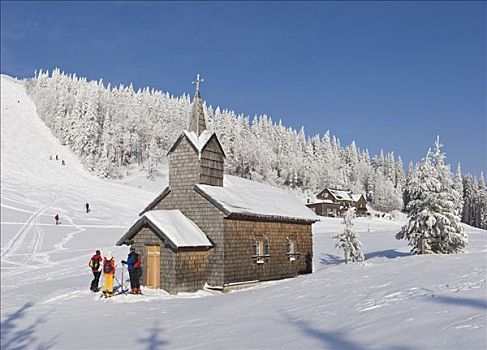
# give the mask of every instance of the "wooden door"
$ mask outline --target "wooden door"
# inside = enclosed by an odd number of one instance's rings
[[[147,271],[146,275],[147,277],[146,286],[154,288],[160,288],[160,245],[146,245],[146,255],[147,259],[146,266]]]

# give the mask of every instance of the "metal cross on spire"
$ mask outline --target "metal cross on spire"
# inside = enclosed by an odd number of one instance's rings
[[[196,84],[196,92],[199,92],[199,87],[200,83],[204,82],[204,80],[202,77],[200,80],[200,74],[198,73],[196,77],[196,80],[191,83]]]

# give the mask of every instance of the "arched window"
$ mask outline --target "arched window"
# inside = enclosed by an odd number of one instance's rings
[[[269,239],[265,235],[255,233],[253,239],[253,258],[254,262],[259,263],[263,263],[267,261],[267,260],[270,256],[270,250]]]
[[[292,234],[294,235],[289,235],[286,240],[286,250],[287,256],[289,261],[293,261],[299,258],[300,254],[300,249],[299,242],[296,235]]]

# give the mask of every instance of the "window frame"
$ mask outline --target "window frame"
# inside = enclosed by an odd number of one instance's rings
[[[288,259],[290,262],[298,260],[301,255],[300,250],[300,244],[296,234],[290,234],[286,239],[286,255]],[[291,247],[293,248],[291,251]]]
[[[262,264],[269,261],[270,255],[270,243],[268,237],[264,234],[258,233],[254,233],[252,240],[253,246],[253,253],[252,258],[254,262],[258,264]]]

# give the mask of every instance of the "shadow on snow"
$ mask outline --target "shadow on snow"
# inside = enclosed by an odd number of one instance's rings
[[[27,323],[23,318],[25,317],[27,312],[33,305],[32,303],[28,302],[16,311],[7,316],[0,324],[1,334],[1,346],[2,350],[19,350],[27,348],[34,348],[38,350],[46,350],[52,348],[54,345],[54,338],[46,342],[39,342],[35,334],[37,326],[45,322],[45,319],[39,318],[29,325]],[[33,345],[37,343],[37,347]]]
[[[383,258],[393,259],[398,257],[411,256],[411,252],[400,252],[394,249],[390,249],[388,250],[379,251],[368,253],[367,252],[364,256],[366,260],[378,257],[385,257]]]
[[[451,304],[468,307],[484,309],[484,310],[487,309],[487,301],[478,299],[459,297],[454,297],[443,295],[438,295],[434,294],[429,300],[430,300],[446,304]]]
[[[282,314],[286,319],[294,327],[306,335],[316,339],[322,343],[322,349],[347,350],[361,350],[369,348],[371,347],[367,345],[358,343],[350,339],[346,332],[339,330],[331,330],[329,331],[323,330],[313,327],[309,321],[302,320],[298,320],[284,312]],[[388,346],[387,349],[404,350],[409,350],[412,348],[405,346]]]
[[[159,338],[160,332],[161,334],[162,330],[158,325],[156,325],[151,328],[148,331],[149,334],[145,337],[137,339],[140,343],[144,344],[146,349],[149,350],[158,350],[169,344],[169,342]]]
[[[413,255],[409,252],[401,252],[394,249],[390,249],[388,250],[378,251],[364,254],[364,259],[366,260],[376,258],[385,258],[392,259],[400,257],[410,256]],[[320,259],[320,264],[325,265],[337,265],[345,262],[344,258],[336,255],[325,253]]]
[[[344,258],[340,257],[338,257],[340,256],[324,253],[320,259],[320,264],[325,265],[337,265],[345,262]]]

